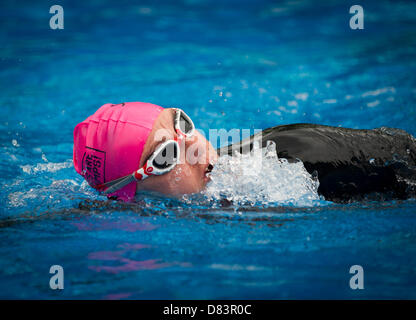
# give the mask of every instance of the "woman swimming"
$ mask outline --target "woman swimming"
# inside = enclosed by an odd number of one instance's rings
[[[343,202],[379,194],[386,198],[406,199],[415,195],[416,169],[416,141],[410,134],[398,129],[383,128],[371,130],[361,130],[310,124],[296,124],[273,127],[240,142],[217,150],[197,131],[191,119],[182,110],[173,108],[164,108],[148,103],[131,102],[119,104],[105,104],[92,115],[75,127],[74,134],[74,164],[76,171],[84,177],[90,185],[113,199],[132,201],[139,190],[154,191],[173,196],[201,192],[210,180],[208,175],[219,156],[226,154],[231,155],[250,151],[255,140],[259,139],[263,147],[271,140],[277,145],[277,157],[285,158],[290,162],[301,160],[309,173],[319,179],[318,193],[324,196],[327,201]]]

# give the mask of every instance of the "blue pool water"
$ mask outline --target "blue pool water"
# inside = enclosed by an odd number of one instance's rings
[[[331,298],[416,298],[416,200],[335,204],[319,200],[311,206],[290,203],[222,206],[215,202],[208,204],[194,200],[183,201],[144,194],[133,206],[109,202],[85,185],[72,166],[73,127],[106,102],[145,101],[161,105],[183,107],[202,131],[212,128],[265,128],[281,124],[307,122],[355,128],[397,127],[416,135],[416,2],[364,1],[365,30],[349,29],[349,4],[344,1],[226,1],[141,1],[133,4],[123,1],[60,1],[65,13],[65,30],[49,30],[49,8],[55,1],[2,1],[0,5],[0,104],[3,112],[0,121],[0,298],[149,299],[263,298],[268,299]],[[49,289],[49,267],[58,264],[65,269],[65,287],[62,291]],[[351,290],[349,268],[360,264],[364,270],[365,290]]]

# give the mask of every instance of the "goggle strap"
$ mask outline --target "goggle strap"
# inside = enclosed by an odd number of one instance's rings
[[[133,173],[109,182],[101,185],[99,186],[100,188],[99,189],[107,187],[102,193],[105,195],[107,195],[116,191],[124,187],[134,181],[135,181],[134,173]]]
[[[116,184],[126,178],[128,176],[124,176],[117,179],[109,181],[105,183],[95,186],[96,189],[100,191],[106,190],[107,189],[115,184]]]

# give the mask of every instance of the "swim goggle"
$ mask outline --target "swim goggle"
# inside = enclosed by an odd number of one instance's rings
[[[152,175],[162,175],[170,171],[179,163],[180,157],[180,149],[178,139],[181,140],[193,136],[195,129],[194,124],[188,115],[183,110],[175,108],[174,128],[178,136],[179,137],[172,140],[168,140],[159,145],[142,167],[132,173],[120,178],[102,184],[95,187],[105,195],[112,193],[124,187],[134,181],[140,181],[145,179]]]

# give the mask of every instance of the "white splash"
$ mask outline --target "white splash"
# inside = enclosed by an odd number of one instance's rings
[[[59,204],[81,195],[96,199],[97,195],[84,179],[81,184],[72,179],[64,179],[62,180],[54,180],[50,185],[44,186],[39,186],[23,191],[18,191],[8,194],[9,206],[14,208],[35,207],[43,206],[45,207],[52,206],[56,208]]]
[[[269,140],[267,148],[260,149],[258,144],[255,141],[252,152],[245,154],[237,154],[231,157],[227,155],[220,157],[211,174],[211,181],[203,193],[209,198],[216,200],[226,199],[236,204],[249,204],[253,205],[266,204],[281,204],[301,206],[310,206],[315,205],[322,200],[318,194],[317,190],[319,186],[318,180],[310,175],[306,170],[302,162],[290,163],[285,159],[278,159],[276,152],[276,145]]]
[[[73,166],[73,163],[71,159],[68,159],[67,161],[59,163],[39,163],[35,165],[26,165],[20,166],[23,172],[29,174],[35,174],[39,172],[54,172],[58,171],[62,169],[69,168]]]

